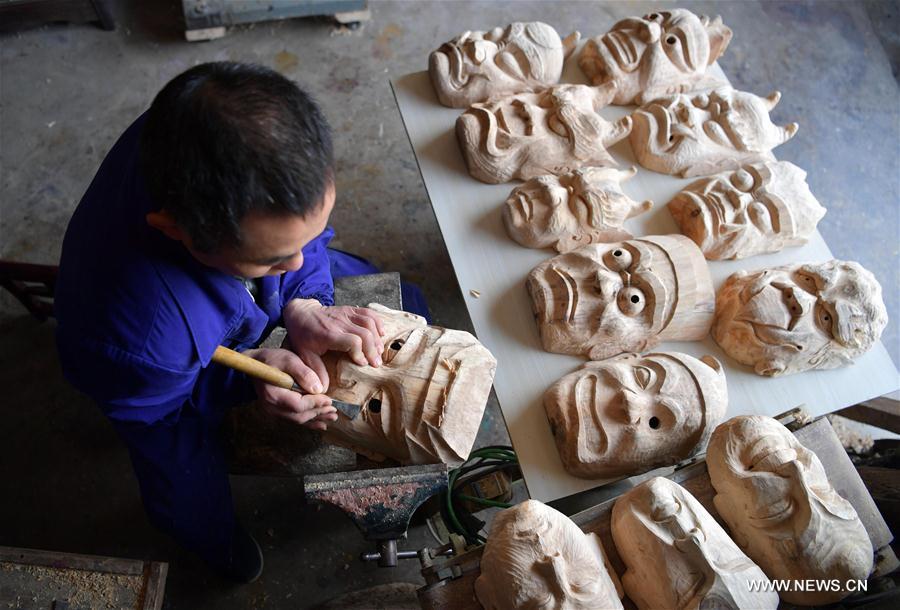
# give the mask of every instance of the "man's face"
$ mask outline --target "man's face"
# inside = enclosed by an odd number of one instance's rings
[[[553,433],[566,469],[577,476],[592,478],[632,475],[652,468],[657,465],[688,457],[702,436],[724,416],[727,402],[724,376],[717,361],[718,369],[684,354],[661,353],[642,356],[629,354],[599,362],[590,362],[581,369],[562,378],[545,393],[544,402]]]
[[[867,351],[878,338],[887,322],[880,286],[872,275],[857,263],[833,260],[826,263],[784,266],[752,273],[741,272],[730,277],[719,291],[713,337],[726,352],[741,363],[753,366],[758,374],[770,376],[820,368],[832,368],[849,363],[853,358]]]
[[[648,14],[642,18],[630,18],[617,22],[611,30],[597,41],[589,41],[580,63],[595,84],[612,81],[618,84],[615,104],[641,103],[659,95],[686,90],[704,74],[706,69],[724,50],[731,38],[731,30],[724,26],[719,18],[711,22],[706,16],[699,17],[684,8]]]
[[[614,165],[605,148],[624,138],[631,129],[631,119],[626,117],[613,124],[600,117],[595,111],[607,104],[613,91],[579,85],[558,85],[537,93],[524,93],[513,95],[492,103],[476,104],[460,116],[457,122],[457,134],[471,174],[478,179],[490,183],[502,183],[514,178],[527,179],[547,174],[559,174],[586,165]]]
[[[548,25],[540,22],[510,24],[505,29],[498,27],[488,32],[469,31],[446,43],[429,56],[429,71],[439,98],[444,105],[455,107],[465,107],[498,95],[514,93],[537,86],[545,86],[555,83],[561,74],[564,58],[563,45],[556,31]]]
[[[328,428],[330,433],[350,444],[407,463],[458,463],[466,459],[477,434],[492,383],[496,362],[486,348],[467,332],[427,326],[421,317],[372,305],[384,324],[382,367],[358,366],[347,357],[334,354],[327,362],[331,384],[327,393],[331,398],[362,405],[362,413],[352,421],[342,417]]]
[[[772,124],[768,113],[781,97],[777,92],[766,98],[735,90],[729,86],[696,93],[673,95],[660,98],[647,104],[633,114],[634,123],[631,140],[636,156],[641,164],[655,171],[686,176],[701,175],[720,171],[730,164],[771,159],[771,149],[789,139],[797,130],[796,123],[784,128]]]
[[[712,435],[707,454],[707,463],[712,483],[716,491],[715,506],[727,523],[739,544],[773,578],[794,578],[801,574],[807,578],[853,578],[852,572],[858,569],[864,579],[872,565],[872,547],[865,529],[852,505],[838,494],[832,486],[818,457],[803,445],[783,426],[771,417],[740,416],[726,422]]]
[[[779,251],[785,247],[804,244],[826,211],[814,197],[805,181],[805,172],[789,162],[775,161],[743,165],[739,170],[721,173],[692,183],[677,195],[667,206],[684,233],[697,243],[708,259],[715,260],[747,257],[762,253]]]
[[[274,276],[300,269],[303,264],[302,248],[324,231],[335,202],[335,191],[333,184],[328,187],[320,207],[304,217],[289,214],[279,215],[251,212],[241,220],[241,242],[238,246],[222,248],[210,253],[199,252],[186,243],[193,256],[202,263],[232,276],[250,279],[266,276]]]
[[[558,256],[538,266],[529,274],[527,285],[545,349],[554,353],[591,354],[592,359],[601,359],[626,351],[643,351],[644,346],[661,330],[670,317],[675,304],[675,271],[662,247],[649,241],[633,240],[619,243],[590,245]]]
[[[503,215],[508,232],[518,243],[529,247],[540,248],[552,246],[562,253],[590,243],[616,241],[632,237],[622,228],[626,219],[648,209],[653,202],[638,203],[623,193],[620,182],[633,176],[633,172],[625,172],[611,168],[585,168],[559,176],[548,175],[535,178],[514,189],[505,203]]]
[[[629,596],[639,607],[658,608],[693,607],[740,608],[751,592],[736,589],[750,580],[766,580],[765,574],[746,557],[696,498],[678,484],[657,476],[624,495],[613,506],[612,531],[616,546],[628,569],[623,577],[623,584]],[[761,608],[775,608],[778,594],[770,593],[755,598]],[[688,600],[695,600],[696,604],[684,604]]]

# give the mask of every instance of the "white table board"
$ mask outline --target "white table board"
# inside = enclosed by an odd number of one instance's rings
[[[501,206],[516,183],[489,186],[469,176],[455,136],[454,123],[463,110],[446,108],[438,103],[426,71],[403,76],[392,82],[396,100],[479,340],[497,357],[498,365],[494,388],[531,497],[547,503],[597,486],[606,481],[580,479],[567,474],[561,465],[542,403],[542,394],[553,382],[582,365],[582,358],[547,353],[542,348],[524,281],[531,269],[556,253],[550,250],[525,249],[506,235],[501,216]],[[739,414],[761,414],[773,416],[803,404],[812,415],[821,415],[898,389],[900,376],[881,342],[851,366],[831,371],[812,371],[779,378],[764,378],[728,358],[709,336],[702,342],[664,343],[654,350],[675,350],[698,356],[711,353],[724,363],[730,400],[727,418]],[[654,210],[627,221],[626,229],[636,236],[679,232],[664,204],[691,180],[659,174],[638,166],[638,174],[622,187],[634,200],[654,200]],[[709,262],[716,289],[732,272],[798,262],[824,261],[833,257],[818,231],[805,246],[738,261]],[[621,167],[637,166],[626,138],[610,150]],[[584,78],[570,60],[561,82],[584,83]],[[600,113],[609,121],[630,113],[632,108],[609,106]]]

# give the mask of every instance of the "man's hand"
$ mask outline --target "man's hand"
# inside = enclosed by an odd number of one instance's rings
[[[284,349],[262,348],[247,350],[243,354],[272,366],[290,374],[302,389],[316,393],[304,394],[274,386],[258,380],[254,381],[257,394],[262,401],[264,410],[272,415],[284,418],[312,429],[323,431],[327,429],[327,422],[337,421],[337,411],[331,404],[331,399],[323,394],[324,389],[316,373],[306,365],[296,354]]]
[[[366,308],[339,306],[326,307],[314,300],[293,299],[284,309],[283,315],[291,347],[318,376],[326,389],[329,383],[328,375],[321,356],[328,351],[347,352],[352,360],[360,366],[369,365],[376,367],[382,364],[381,354],[383,350],[382,338],[384,331],[381,320],[374,312]]]

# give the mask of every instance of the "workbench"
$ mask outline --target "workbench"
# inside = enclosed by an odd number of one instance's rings
[[[395,98],[477,335],[499,361],[494,387],[531,498],[547,502],[567,498],[611,481],[577,479],[563,470],[542,404],[543,392],[558,379],[582,366],[584,359],[543,351],[524,282],[531,269],[556,253],[546,250],[526,249],[507,236],[501,218],[501,206],[516,183],[488,185],[469,177],[453,128],[462,110],[440,106],[426,71],[401,76],[392,82]],[[776,415],[802,405],[815,417],[897,390],[899,374],[883,345],[878,343],[851,366],[827,371],[812,371],[776,378],[761,377],[726,356],[710,337],[700,342],[663,343],[653,351],[681,351],[698,357],[710,353],[724,364],[731,402],[725,418],[741,414]],[[636,236],[679,233],[665,203],[692,180],[654,173],[637,165],[627,139],[609,149],[620,167],[638,166],[637,175],[622,187],[636,201],[650,199],[656,204],[651,211],[626,221],[626,229]],[[709,266],[716,289],[730,274],[743,269],[757,269],[801,261],[824,261],[834,257],[817,230],[806,245],[737,261],[710,261]],[[587,83],[575,62],[578,49],[567,61],[561,83]],[[634,108],[609,106],[599,113],[611,121],[631,113]],[[720,68],[714,64],[712,73],[725,80]],[[754,93],[768,95],[774,86]],[[827,194],[820,193],[824,204],[828,206]]]

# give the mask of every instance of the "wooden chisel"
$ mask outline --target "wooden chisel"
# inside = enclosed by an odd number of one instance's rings
[[[218,346],[211,359],[213,362],[240,372],[275,386],[304,394],[308,393],[301,389],[289,374],[271,366],[223,346]],[[332,405],[351,420],[358,416],[361,410],[360,405],[332,399]]]

